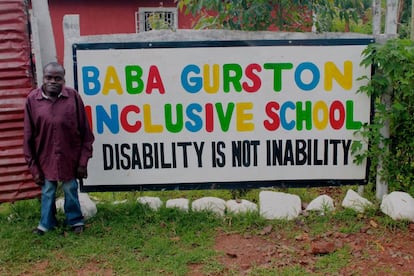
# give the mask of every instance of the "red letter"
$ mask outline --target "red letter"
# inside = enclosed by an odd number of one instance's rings
[[[211,103],[207,103],[205,106],[206,115],[205,119],[206,129],[207,132],[212,132],[214,129],[214,121],[213,106]]]
[[[345,119],[345,109],[343,105],[340,101],[337,100],[333,102],[330,107],[329,117],[330,123],[333,129],[339,129],[343,127]],[[335,111],[338,110],[339,114],[339,117],[336,121],[335,116]]]
[[[93,130],[92,119],[92,115],[91,106],[85,106],[85,110],[87,119],[89,123],[91,129]]]
[[[278,113],[277,115],[277,111],[280,109],[280,105],[276,102],[268,102],[265,109],[266,113],[271,120],[265,120],[263,124],[266,129],[270,131],[273,131],[279,128],[280,124],[280,119]]]
[[[120,115],[120,122],[124,130],[128,132],[133,133],[138,132],[141,128],[142,124],[141,121],[137,120],[134,125],[129,124],[128,119],[127,121],[128,113],[130,112],[134,112],[137,114],[141,113],[140,112],[140,110],[138,106],[132,105],[128,105],[123,108]]]
[[[163,83],[157,67],[153,65],[150,68],[147,81],[146,93],[149,94],[151,94],[153,89],[159,89],[157,90],[161,93],[159,94],[165,94],[165,89]]]
[[[242,86],[245,91],[248,92],[252,92],[250,93],[256,92],[260,89],[261,85],[261,81],[260,77],[253,71],[261,72],[262,69],[260,65],[258,64],[250,64],[246,67],[245,72],[246,77],[250,79],[253,83],[250,87],[247,82],[243,82]]]

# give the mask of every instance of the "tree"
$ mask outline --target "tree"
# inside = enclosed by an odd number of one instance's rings
[[[312,0],[308,1],[302,0],[294,0],[290,1],[286,0],[179,0],[178,5],[180,9],[200,17],[195,27],[200,29],[211,28],[256,31],[275,29],[282,31],[298,31],[310,30],[313,24],[318,31],[329,31],[333,19],[338,17],[345,22],[349,30],[349,24],[351,20],[356,22],[360,19],[366,16],[365,11],[370,8],[371,0]]]
[[[413,1],[414,0],[401,0],[399,4],[398,11],[398,16],[397,20],[398,24],[398,33],[400,38],[410,38],[410,31],[413,36],[411,39],[414,39],[413,27],[414,21],[412,21],[414,16]]]
[[[411,29],[410,36],[411,40],[414,40],[414,1],[412,1],[411,4]]]
[[[362,154],[356,156],[358,162],[368,157],[371,161],[372,175],[376,174],[390,186],[391,190],[405,191],[414,196],[414,157],[412,153],[414,149],[414,130],[413,126],[414,122],[414,81],[414,42],[406,39],[390,39],[383,44],[377,43],[369,45],[363,53],[364,57],[362,65],[367,66],[374,66],[375,69],[367,85],[360,88],[360,92],[366,93],[372,97],[375,104],[375,115],[371,124],[364,126],[360,133],[370,141],[370,148]],[[382,130],[384,125],[390,126],[385,136]],[[381,170],[375,170],[381,161]],[[354,150],[361,146],[356,142]],[[388,97],[391,101],[383,101]]]
[[[371,0],[365,0],[361,1],[353,0],[337,0],[333,1],[314,1],[313,8],[313,12],[315,15],[315,23],[319,31],[333,31],[333,22],[335,19],[339,19],[339,21],[344,23],[344,31],[349,33],[351,22],[357,23],[361,22],[366,23],[368,19],[372,2]]]
[[[201,15],[195,28],[201,28],[199,29],[209,28],[243,30],[251,31],[252,30],[267,30],[273,26],[281,30],[285,30],[285,26],[288,21],[287,15],[283,17],[283,10],[295,10],[289,14],[289,21],[304,23],[300,16],[303,10],[299,10],[298,5],[300,1],[268,0],[238,0],[234,1],[228,0],[179,0],[179,7],[182,11],[184,8],[186,13],[190,13],[194,15]],[[307,17],[308,25],[311,26],[311,19],[309,15]],[[308,8],[303,11],[308,13]]]

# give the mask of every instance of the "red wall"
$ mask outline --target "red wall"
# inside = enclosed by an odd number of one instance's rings
[[[115,1],[109,0],[49,0],[49,7],[57,50],[58,61],[63,63],[64,47],[63,28],[62,26],[63,16],[67,14],[79,14],[80,18],[80,35],[87,35],[110,34],[117,33],[136,33],[135,11],[136,13],[139,7],[176,7],[175,0],[162,1],[164,2],[146,0],[142,1],[120,0]],[[188,29],[192,27],[192,17],[179,14],[178,24],[180,29]]]
[[[115,0],[49,0],[49,6],[57,50],[58,61],[63,63],[64,47],[63,30],[62,23],[64,15],[69,14],[80,14],[80,35],[92,35],[122,33],[136,33],[135,11],[136,13],[139,7],[176,7],[176,0],[157,1],[151,0]],[[186,15],[179,11],[178,18],[178,29],[192,29],[196,21],[194,17],[190,15]],[[304,9],[304,15],[310,23],[309,26],[293,26],[288,30],[293,31],[300,29],[310,32],[312,15]],[[268,30],[276,31],[279,29],[275,26],[271,26]],[[285,14],[288,18],[289,13]]]

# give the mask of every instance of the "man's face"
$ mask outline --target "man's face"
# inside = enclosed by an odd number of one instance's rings
[[[63,68],[62,68],[58,66],[49,66],[45,68],[43,76],[43,88],[44,92],[48,95],[57,96],[62,90],[62,88],[65,82],[64,72]]]

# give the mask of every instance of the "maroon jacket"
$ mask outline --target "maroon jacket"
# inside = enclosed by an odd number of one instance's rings
[[[54,102],[49,99],[42,93],[42,89],[38,88],[31,91],[26,100],[24,123],[24,152],[26,161],[33,176],[39,174],[44,176],[46,180],[55,181],[67,181],[76,178],[77,167],[82,166],[87,167],[88,160],[92,157],[92,145],[94,141],[94,136],[91,130],[86,116],[83,102],[76,90],[64,86],[58,99]]]

